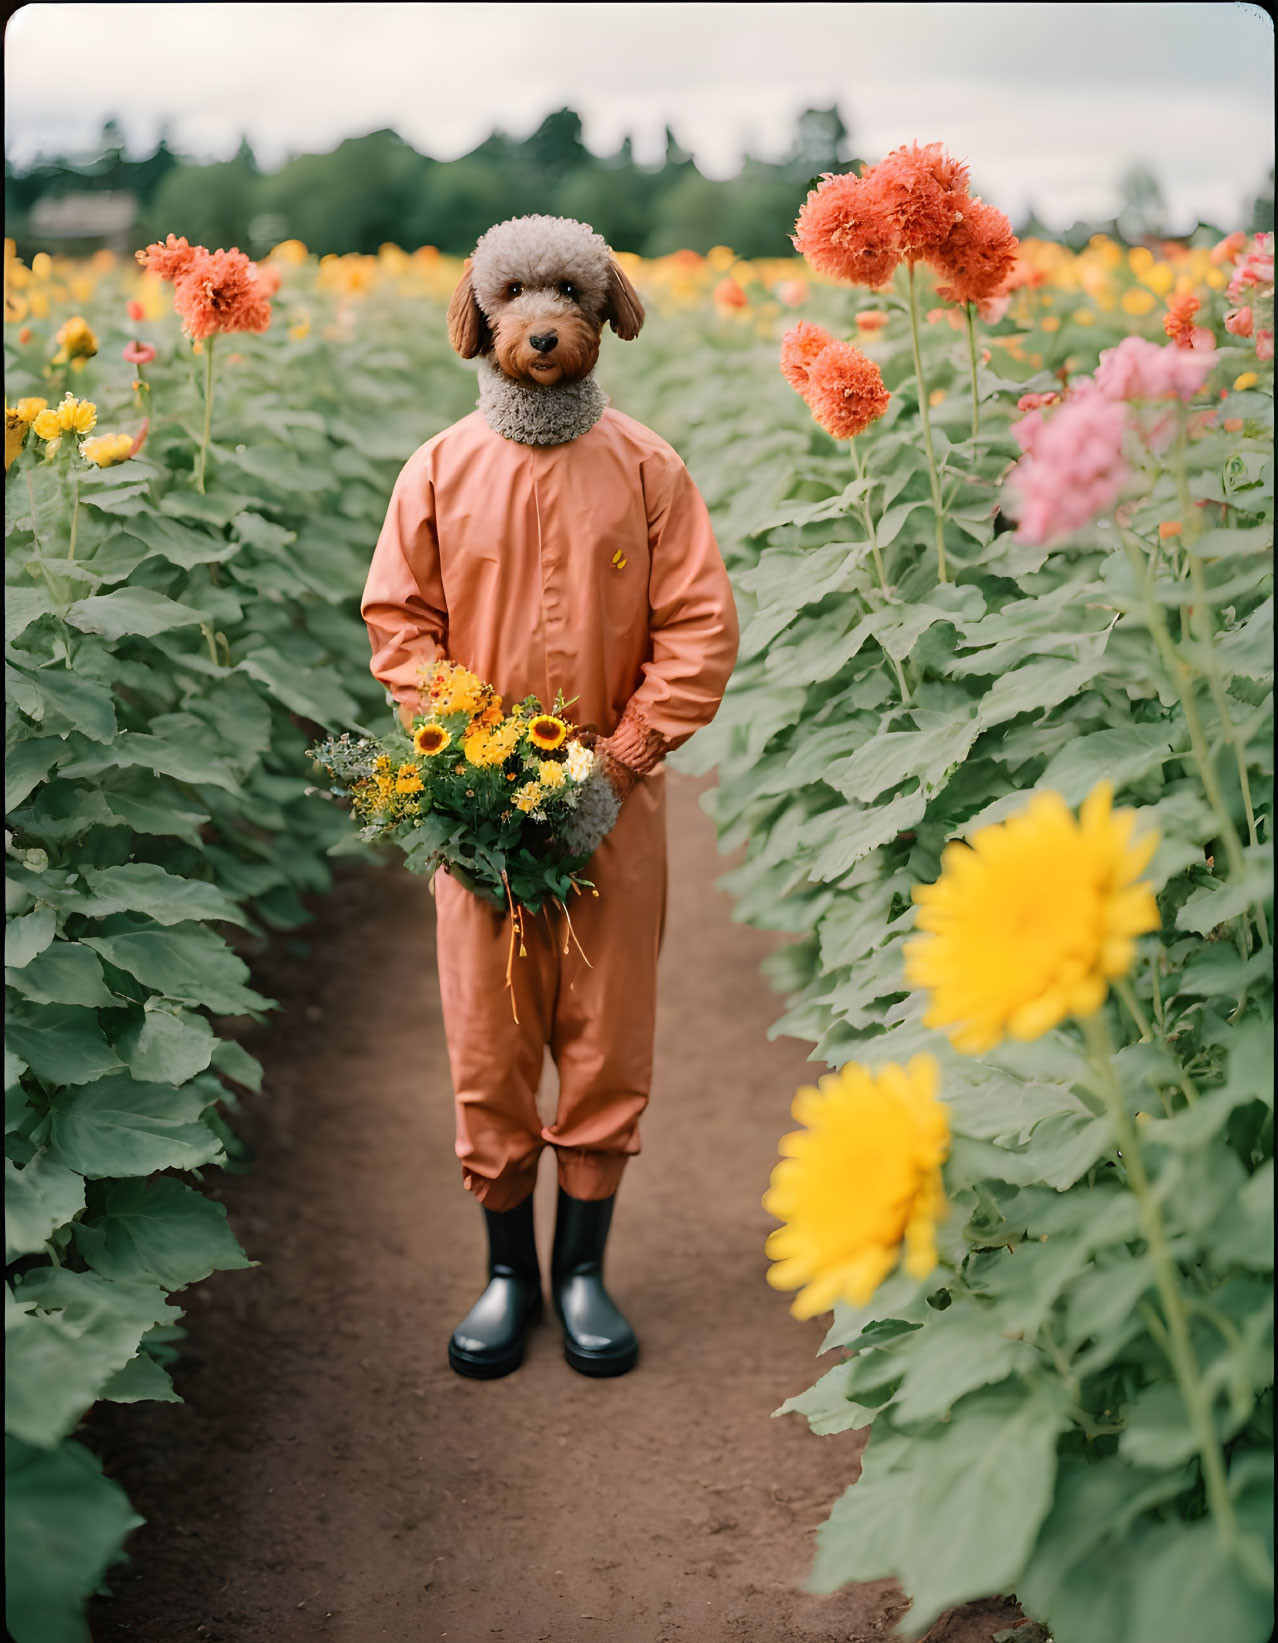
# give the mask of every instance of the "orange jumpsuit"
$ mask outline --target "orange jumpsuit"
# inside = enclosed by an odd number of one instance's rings
[[[495,433],[478,410],[432,438],[409,459],[396,484],[360,604],[373,647],[371,670],[402,706],[417,708],[417,666],[445,655],[490,681],[510,706],[532,693],[548,708],[562,688],[574,723],[594,725],[619,759],[643,774],[586,871],[599,893],[575,898],[570,912],[580,952],[555,908],[526,921],[526,954],[512,966],[516,1023],[506,982],[509,916],[470,893],[445,873],[436,877],[438,966],[464,1184],[491,1210],[511,1209],[531,1192],[541,1149],[554,1146],[563,1190],[583,1200],[613,1195],[628,1157],[639,1151],[638,1120],[650,1094],[658,957],[665,907],[664,757],[714,716],[737,656],[738,626],[732,592],[703,499],[674,450],[646,427],[609,407],[589,431],[563,445],[527,446]],[[543,1126],[535,1103],[547,1044],[558,1068],[560,1088],[555,1122]]]

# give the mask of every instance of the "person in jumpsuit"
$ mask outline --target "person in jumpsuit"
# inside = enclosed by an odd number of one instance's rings
[[[465,665],[512,703],[535,694],[547,708],[562,689],[620,801],[618,818],[585,869],[598,891],[572,900],[572,940],[558,909],[525,920],[525,954],[514,961],[509,988],[510,918],[442,872],[435,878],[438,972],[464,1185],[482,1204],[489,1240],[489,1284],[448,1344],[453,1369],[480,1379],[506,1374],[522,1362],[525,1334],[543,1306],[530,1199],[542,1150],[555,1149],[559,1189],[550,1286],[570,1365],[588,1375],[624,1374],[637,1360],[636,1336],[603,1287],[602,1260],[615,1197],[627,1161],[639,1151],[638,1121],[650,1096],[658,958],[666,907],[664,758],[715,715],[737,655],[738,628],[733,595],[703,499],[675,451],[652,431],[608,405],[592,374],[605,321],[626,341],[639,334],[642,304],[601,237],[571,220],[532,216],[497,225],[481,238],[449,308],[449,336],[460,355],[479,359],[479,408],[421,445],[396,482],[360,603],[372,646],[371,668],[411,727],[421,665],[442,656]],[[559,1074],[555,1121],[543,1125],[536,1100],[547,1045]]]

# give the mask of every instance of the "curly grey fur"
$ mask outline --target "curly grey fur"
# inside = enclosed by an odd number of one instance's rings
[[[592,429],[609,403],[592,374],[577,381],[542,386],[515,382],[485,358],[478,360],[479,408],[490,427],[505,438],[527,445],[557,445],[571,441]]]
[[[617,795],[600,766],[596,764],[581,786],[572,816],[562,830],[561,839],[571,855],[584,858],[591,855],[616,823],[621,807]]]
[[[531,288],[555,286],[558,282],[571,280],[576,289],[573,301],[597,319],[605,314],[609,298],[611,255],[607,242],[588,226],[575,220],[538,214],[511,219],[491,227],[477,242],[470,266],[472,289],[481,310],[491,318],[506,287],[514,281]]]

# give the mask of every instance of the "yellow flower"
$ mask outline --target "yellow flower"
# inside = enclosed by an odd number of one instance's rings
[[[447,661],[440,661],[427,670],[429,680],[427,688],[432,712],[442,717],[458,713],[474,714],[486,692],[484,682],[464,667]]]
[[[54,439],[64,432],[77,432],[83,434],[90,432],[96,423],[97,412],[96,405],[86,400],[78,400],[68,393],[59,406],[39,413],[36,417],[33,425],[38,436],[47,439]]]
[[[1142,288],[1133,288],[1125,292],[1121,300],[1121,306],[1127,314],[1138,317],[1149,314],[1157,304],[1157,299],[1150,290]]]
[[[929,406],[936,407],[943,403],[946,397],[946,389],[937,387],[929,392]]]
[[[303,318],[290,325],[288,334],[292,340],[304,340],[309,334],[311,327],[309,318]]]
[[[19,399],[16,406],[16,413],[26,424],[32,424],[39,415],[47,406],[47,402],[44,398],[30,397]]]
[[[1243,391],[1254,387],[1259,379],[1257,373],[1248,371],[1242,374],[1235,379],[1232,387],[1237,391]]]
[[[563,765],[554,761],[539,761],[539,781],[544,790],[553,790],[563,787],[565,780],[565,769]]]
[[[57,333],[55,339],[60,346],[58,352],[53,356],[52,363],[57,364],[82,360],[92,357],[98,352],[98,339],[82,316],[75,316],[64,323]]]
[[[424,785],[416,768],[411,763],[405,762],[400,764],[395,783],[395,791],[399,794],[409,794],[422,791]]]
[[[1071,318],[1074,323],[1083,326],[1089,326],[1095,323],[1095,316],[1092,310],[1080,308],[1072,313]]]
[[[515,793],[513,801],[516,807],[527,814],[538,808],[542,797],[542,791],[540,785],[537,781],[528,781]]]
[[[23,448],[29,433],[29,425],[17,409],[6,407],[5,418],[5,469],[6,473]]]
[[[1165,297],[1174,284],[1175,277],[1172,269],[1167,263],[1156,263],[1144,274],[1140,276],[1144,285],[1161,297]]]
[[[528,726],[528,738],[536,746],[544,751],[553,751],[562,744],[567,734],[567,726],[561,719],[549,714],[542,714],[535,717]]]
[[[791,1111],[803,1129],[783,1137],[763,1207],[785,1224],[768,1235],[765,1252],[775,1263],[766,1276],[775,1289],[801,1289],[790,1309],[797,1318],[813,1317],[839,1301],[862,1307],[902,1257],[909,1274],[924,1279],[936,1266],[935,1227],[946,1210],[940,1168],[950,1148],[947,1109],[936,1097],[939,1074],[934,1058],[920,1054],[903,1067],[891,1062],[875,1073],[854,1062],[798,1091]]]
[[[431,756],[436,755],[450,745],[452,738],[449,732],[439,725],[427,724],[418,728],[413,735],[413,746],[420,755]]]
[[[957,1049],[970,1054],[984,1054],[1008,1036],[1024,1041],[1039,1037],[1070,1015],[1093,1014],[1104,1002],[1110,980],[1125,973],[1134,959],[1134,937],[1160,927],[1153,890],[1139,879],[1158,845],[1152,830],[1134,842],[1135,811],[1111,812],[1112,788],[1108,781],[1098,784],[1083,802],[1077,821],[1058,792],[1034,792],[1025,810],[1003,823],[980,828],[967,843],[952,842],[942,851],[942,876],[933,884],[914,888],[920,934],[904,944],[906,982],[931,992],[924,1024],[947,1031]]]
[[[133,455],[134,437],[120,432],[119,434],[103,435],[86,440],[80,446],[81,456],[98,467],[108,467],[127,461]]]
[[[1044,317],[1041,322],[1041,329],[1046,332],[1054,332],[1059,329],[1061,322],[1059,316],[1053,314],[1049,314]]]

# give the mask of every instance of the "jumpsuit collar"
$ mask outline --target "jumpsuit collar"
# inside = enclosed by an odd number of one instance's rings
[[[592,374],[578,381],[538,387],[514,382],[483,357],[478,360],[479,410],[491,428],[504,437],[526,445],[556,445],[569,442],[588,432],[598,421],[609,402]]]

